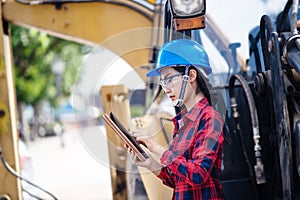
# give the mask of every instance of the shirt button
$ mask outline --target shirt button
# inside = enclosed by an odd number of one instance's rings
[[[167,162],[167,160],[162,161],[164,162],[165,165]]]
[[[176,133],[175,137],[179,137],[178,133],[177,135]]]

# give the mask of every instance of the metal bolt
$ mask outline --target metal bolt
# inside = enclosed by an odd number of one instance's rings
[[[271,54],[274,50],[274,45],[272,40],[269,40],[268,43],[268,50]]]

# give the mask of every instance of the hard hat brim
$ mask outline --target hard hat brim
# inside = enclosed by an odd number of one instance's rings
[[[148,72],[147,73],[146,75],[147,77],[160,76],[160,72],[159,71],[163,68],[157,68],[159,69],[154,69]]]
[[[157,68],[152,70],[148,72],[147,73],[146,75],[147,77],[160,76],[160,70],[164,68],[165,67],[160,67],[162,68]],[[207,74],[208,76],[211,72],[212,74],[212,69],[209,67],[194,67],[201,72],[207,77]]]

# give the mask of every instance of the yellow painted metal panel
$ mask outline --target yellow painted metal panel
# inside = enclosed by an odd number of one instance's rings
[[[171,141],[174,125],[173,127],[173,122],[165,119],[169,119],[171,120],[171,116],[167,113],[163,112],[157,112],[150,115],[146,115],[142,117],[134,118],[133,120],[135,123],[135,127],[132,127],[132,129],[141,131],[142,132],[149,137],[153,138],[157,142],[163,146],[168,147],[168,141]],[[165,199],[172,199],[173,189],[163,184],[162,181],[151,172],[145,168],[141,167],[138,167],[145,189],[147,193],[148,200]],[[152,156],[158,161],[160,160],[153,154]],[[165,130],[167,135],[164,135],[162,128]],[[164,138],[167,136],[168,139]]]
[[[127,175],[125,170],[126,168],[126,159],[127,153],[123,147],[123,143],[121,140],[107,124],[105,124],[106,130],[107,140],[109,155],[110,167],[113,197],[113,199],[123,200],[127,200],[127,194],[126,177]],[[123,124],[128,127],[130,117],[130,113],[128,95],[128,88],[124,85],[115,85],[113,86],[102,86],[100,90],[100,94],[102,99],[105,113],[114,112],[118,117]]]
[[[4,19],[12,23],[24,26],[37,28],[59,37],[77,42],[95,45],[106,43],[107,40],[112,41],[111,38],[130,31],[144,29],[140,35],[135,34],[128,38],[124,38],[120,40],[106,44],[108,48],[114,52],[119,51],[123,46],[134,51],[123,53],[122,57],[134,68],[137,68],[148,63],[149,56],[150,52],[148,48],[135,50],[134,47],[137,42],[143,44],[139,45],[149,47],[151,40],[151,29],[152,25],[153,12],[141,6],[130,1],[119,1],[128,4],[128,6],[103,2],[91,2],[69,3],[62,4],[61,8],[57,9],[54,5],[49,4],[37,5],[28,5],[22,4],[9,0],[3,4],[3,15]],[[142,76],[146,72],[137,72]]]
[[[11,50],[8,45],[9,41],[7,37],[4,39],[2,19],[0,22],[0,86],[0,110],[2,114],[0,117],[0,143],[2,148],[2,152],[3,156],[8,164],[20,175],[20,171],[17,140],[16,113],[15,91],[13,87],[14,83],[13,82],[12,63],[11,58]],[[1,161],[0,166],[0,197],[5,195],[12,199],[21,199],[21,183],[19,179],[18,179],[7,171]],[[0,16],[2,16],[1,11],[0,12]]]

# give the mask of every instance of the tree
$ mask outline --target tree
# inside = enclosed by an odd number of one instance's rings
[[[62,75],[62,92],[64,96],[69,96],[71,92],[71,88],[75,82],[76,76],[82,61],[82,55],[86,52],[83,52],[83,45],[51,36],[45,33],[32,28],[30,29],[14,25],[10,25],[10,29],[12,38],[12,47],[14,63],[16,94],[19,109],[23,103],[23,105],[32,105],[34,109],[34,121],[33,132],[35,135],[40,125],[38,120],[39,114],[39,106],[42,101],[48,101],[54,107],[58,106],[58,101],[57,97],[59,89],[56,85],[54,75],[51,69],[51,66],[54,60],[58,57],[64,61],[65,65],[65,69]]]

